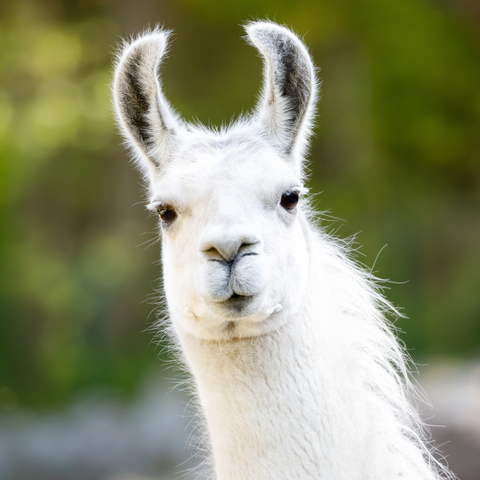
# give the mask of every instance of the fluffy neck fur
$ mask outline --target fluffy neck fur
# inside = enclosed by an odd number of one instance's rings
[[[310,249],[311,268],[309,288],[299,311],[283,313],[289,318],[279,330],[262,336],[225,341],[210,341],[198,339],[177,328],[177,335],[186,361],[193,376],[209,433],[215,469],[219,480],[308,479],[348,480],[357,479],[383,480],[396,478],[425,479],[438,478],[432,465],[424,457],[429,455],[416,433],[418,420],[407,399],[409,386],[402,352],[386,325],[378,303],[386,303],[365,274],[346,258],[342,248],[322,233],[313,232],[307,225],[304,230]]]

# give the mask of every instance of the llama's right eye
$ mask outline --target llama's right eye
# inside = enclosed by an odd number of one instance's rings
[[[160,205],[157,209],[158,214],[161,219],[165,224],[168,224],[172,223],[175,219],[177,215],[174,209],[170,206]]]
[[[280,203],[287,211],[291,211],[295,208],[298,203],[299,199],[299,192],[295,191],[287,191],[282,195]]]

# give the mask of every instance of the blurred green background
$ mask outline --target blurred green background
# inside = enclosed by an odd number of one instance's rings
[[[342,237],[358,234],[362,263],[392,282],[386,296],[408,316],[396,323],[415,360],[436,357],[472,357],[480,354],[480,4],[472,0],[305,0],[293,1],[157,0],[22,0],[0,3],[0,393],[0,408],[53,406],[64,403],[80,390],[106,384],[132,394],[145,372],[161,368],[166,356],[152,342],[153,334],[147,331],[156,315],[150,296],[158,286],[160,271],[155,218],[145,214],[140,177],[128,161],[112,119],[109,89],[114,51],[121,38],[158,23],[176,31],[168,59],[161,71],[165,94],[184,118],[217,125],[253,108],[261,83],[261,62],[254,49],[241,40],[243,21],[264,17],[287,25],[303,36],[321,72],[322,95],[311,155],[311,188],[317,208],[345,221],[325,222]]]

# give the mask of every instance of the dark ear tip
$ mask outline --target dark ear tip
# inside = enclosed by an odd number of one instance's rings
[[[121,54],[120,60],[129,58],[136,55],[137,52],[143,52],[150,56],[158,58],[164,54],[170,32],[161,30],[156,30],[144,33],[125,46]]]
[[[249,38],[254,45],[262,45],[274,42],[276,39],[289,40],[300,46],[301,43],[297,36],[287,28],[270,22],[254,22],[246,25],[245,29]]]
[[[117,55],[114,75],[113,90],[115,98],[124,84],[126,74],[141,64],[145,65],[150,70],[155,70],[160,62],[166,51],[168,39],[170,35],[169,31],[157,29],[156,30],[144,32],[131,41],[125,43]]]

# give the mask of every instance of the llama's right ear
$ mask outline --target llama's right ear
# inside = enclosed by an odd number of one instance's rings
[[[151,179],[161,172],[171,157],[179,131],[179,124],[163,95],[161,91],[158,76],[158,70],[166,49],[169,32],[157,30],[143,35],[131,43],[126,45],[119,55],[115,70],[113,89],[114,106],[120,127],[125,138],[133,148],[138,167]]]
[[[311,131],[311,126],[314,115],[314,106],[316,94],[316,84],[314,67],[309,54],[306,48],[296,35],[286,28],[270,22],[255,22],[247,25],[246,30],[250,41],[260,52],[264,58],[264,84],[262,98],[257,107],[257,118],[263,131],[267,133],[282,155],[288,158],[294,159],[303,154]]]

